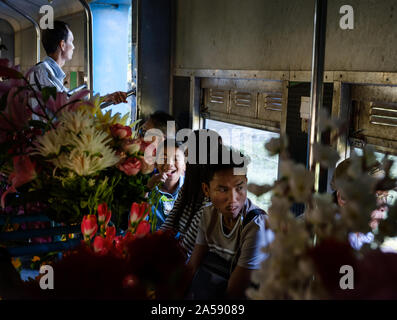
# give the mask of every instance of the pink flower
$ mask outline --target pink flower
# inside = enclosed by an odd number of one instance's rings
[[[81,224],[81,228],[82,234],[83,234],[85,239],[91,239],[96,233],[98,229],[97,221],[97,217],[94,215],[87,215],[83,217],[83,220]]]
[[[29,94],[25,89],[18,93],[19,87],[14,87],[8,93],[6,105],[5,109],[1,112],[0,119],[0,130],[9,131],[16,131],[28,126],[28,122],[31,118],[32,113],[28,107],[28,102]]]
[[[98,205],[98,223],[101,225],[107,226],[108,222],[109,223],[111,216],[111,212],[108,208],[106,203],[103,203]]]
[[[140,238],[144,236],[150,232],[151,226],[149,222],[145,220],[144,220],[140,222],[136,230],[135,235]]]
[[[89,90],[82,90],[69,97],[66,92],[57,92],[55,101],[51,95],[45,105],[45,108],[50,111],[54,115],[67,104],[66,110],[72,111],[76,110],[79,105],[84,102],[81,100],[89,94]],[[36,105],[34,110],[38,115],[45,116],[40,105]],[[44,104],[43,99],[41,92],[35,92],[42,104]]]
[[[9,60],[7,59],[0,59],[0,77],[2,77],[14,79],[19,79],[23,78],[23,75],[17,70],[18,68],[17,67],[13,67]]]
[[[4,192],[1,198],[1,205],[3,209],[5,206],[5,198],[8,193],[13,193],[17,191],[16,188],[36,178],[35,164],[31,162],[30,158],[25,155],[20,156],[14,156],[13,158],[14,170],[9,177],[9,181],[13,184],[8,188],[8,190]]]
[[[111,126],[110,125],[110,129],[112,136],[122,139],[130,138],[132,134],[132,130],[131,127],[122,125],[117,123]]]
[[[145,202],[139,204],[135,202],[134,202],[131,207],[129,221],[131,226],[133,226],[138,222],[144,219],[149,214],[150,208],[149,204]]]
[[[9,92],[12,88],[25,87],[27,84],[23,76],[20,72],[20,66],[15,66],[7,59],[0,59],[0,77],[4,77],[8,79],[4,81],[0,81],[0,97],[5,93]],[[25,77],[28,79],[29,71]]]
[[[126,175],[131,176],[138,174],[141,168],[141,162],[139,159],[135,158],[127,158],[122,164],[118,165],[118,169],[124,172]]]

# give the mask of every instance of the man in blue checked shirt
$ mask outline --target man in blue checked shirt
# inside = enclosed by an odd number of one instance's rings
[[[54,21],[54,29],[45,29],[42,33],[42,43],[47,55],[42,62],[38,63],[31,71],[29,81],[35,89],[41,90],[45,87],[54,87],[57,92],[67,92],[70,90],[64,86],[64,81],[66,76],[62,68],[66,62],[72,59],[74,50],[75,48],[73,43],[74,39],[72,31],[67,23],[60,21]],[[126,102],[127,93],[118,91],[104,97],[106,102],[112,102],[116,104],[123,102]]]

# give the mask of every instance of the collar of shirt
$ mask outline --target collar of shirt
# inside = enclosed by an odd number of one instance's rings
[[[241,212],[240,213],[243,219],[247,213],[248,212],[254,209],[258,209],[258,207],[254,205],[248,197],[247,197],[243,208]]]
[[[56,62],[55,60],[48,56],[43,60],[51,67],[52,71],[53,69],[54,74],[58,80],[59,79],[62,84],[64,80],[66,76],[66,75],[61,68]]]
[[[366,233],[368,234],[350,232],[348,236],[351,247],[356,250],[360,250],[361,247],[366,243],[371,243],[374,239],[374,234],[371,232]]]
[[[175,199],[175,198],[178,194],[179,191],[182,187],[184,182],[185,176],[181,175],[178,181],[178,185],[175,191],[171,194],[164,191],[161,191],[156,185],[156,190],[160,193],[164,195],[169,196]]]

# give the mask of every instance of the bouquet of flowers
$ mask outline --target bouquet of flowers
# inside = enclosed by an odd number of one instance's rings
[[[78,298],[93,299],[137,299],[141,300],[154,299],[181,299],[184,295],[181,291],[189,277],[186,268],[184,255],[178,243],[172,235],[159,231],[150,234],[150,224],[146,219],[150,211],[150,206],[146,203],[133,203],[130,210],[127,233],[117,235],[116,227],[108,225],[112,213],[104,202],[98,206],[98,214],[85,216],[81,224],[81,229],[84,236],[81,246],[71,251],[66,252],[62,260],[55,262],[52,266],[57,279],[53,290],[41,290],[38,285],[43,274],[34,281],[26,282],[20,292],[25,298],[46,299],[74,299]]]
[[[3,80],[0,84],[0,171],[1,205],[3,209],[7,206],[9,211],[16,212],[22,208],[25,212],[30,203],[40,203],[42,210],[50,219],[60,223],[71,224],[79,223],[85,215],[94,214],[101,203],[107,203],[114,211],[113,222],[117,225],[121,224],[132,202],[143,202],[147,180],[154,167],[145,161],[145,152],[153,155],[155,151],[154,147],[140,139],[132,129],[138,123],[126,124],[128,115],[121,117],[119,113],[112,115],[111,111],[103,112],[100,107],[101,99],[97,96],[87,99],[88,91],[82,91],[70,97],[65,93],[56,92],[54,88],[46,87],[39,91],[34,89],[27,80],[29,73],[24,77],[15,67],[10,66],[6,60],[0,60],[0,76]]]

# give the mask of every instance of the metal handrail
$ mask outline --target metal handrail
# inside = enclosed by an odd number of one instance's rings
[[[0,0],[1,1],[7,6],[28,20],[34,25],[36,32],[36,59],[37,63],[40,62],[40,49],[41,35],[40,28],[37,22],[30,16],[21,10],[13,4],[12,4],[7,0]]]
[[[86,48],[87,52],[87,57],[88,61],[87,62],[88,76],[87,80],[88,88],[91,92],[92,95],[93,91],[93,23],[92,12],[89,5],[88,5],[87,1],[83,0],[79,0],[79,1],[82,5],[84,8],[86,16],[86,22],[87,44]]]
[[[325,50],[327,11],[327,0],[316,0],[315,6],[313,42],[312,63],[311,84],[311,99],[310,101],[311,115],[308,138],[309,142],[308,155],[308,168],[315,173],[315,190],[318,191],[319,185],[319,178],[320,170],[319,163],[314,160],[314,145],[321,142],[321,133],[320,128],[317,127],[319,123],[318,119],[320,115],[319,113],[322,107],[324,66]]]
[[[80,233],[81,228],[80,224],[75,226],[68,226],[52,227],[39,229],[35,229],[5,232],[0,233],[0,241],[10,241],[21,240],[39,237],[55,236],[58,235],[67,234]]]
[[[30,256],[43,254],[51,252],[57,252],[66,251],[74,248],[78,246],[81,242],[82,238],[77,238],[75,239],[71,239],[67,241],[62,241],[50,243],[31,244],[24,246],[12,247],[8,247],[7,250],[11,257],[15,257]]]
[[[87,88],[87,84],[83,84],[73,89],[68,91],[67,95],[70,97],[71,96],[79,91]]]

